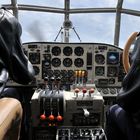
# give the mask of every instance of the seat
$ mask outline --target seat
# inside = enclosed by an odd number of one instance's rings
[[[19,140],[20,136],[20,132],[22,117],[22,112],[23,112],[21,104],[17,99],[13,98],[7,98],[5,97],[0,99],[0,140]],[[4,92],[3,91],[9,75],[6,69],[4,68],[2,68],[0,72],[0,93]]]
[[[22,117],[22,111],[23,113],[21,104],[17,99],[11,98],[1,98],[0,101],[0,140],[19,140],[20,136],[20,132]]]
[[[0,8],[0,93],[2,93],[5,87],[7,81],[9,77],[16,82],[21,84],[25,84],[25,85],[32,81],[34,79],[34,75],[35,73],[32,65],[24,53],[22,49],[22,45],[20,37],[22,32],[20,23],[18,21],[9,11],[4,8]],[[21,104],[17,99],[13,98],[7,98],[5,97],[0,99],[0,140],[18,140],[19,138],[21,124],[22,116],[22,112],[23,112]]]

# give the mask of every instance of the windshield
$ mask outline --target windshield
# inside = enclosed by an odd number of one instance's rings
[[[68,19],[71,23],[71,27],[67,30],[69,34],[65,34],[68,38],[70,42],[88,42],[105,43],[114,44],[122,48],[123,48],[125,43],[127,39],[131,33],[136,31],[140,31],[140,9],[139,4],[140,6],[140,0],[105,0],[101,1],[97,0],[48,0],[43,1],[41,0],[36,1],[32,0],[1,0],[1,5],[6,7],[7,9],[11,10],[14,5],[17,5],[17,11],[14,11],[14,13],[18,18],[22,26],[23,31],[22,34],[22,42],[43,41],[54,42],[52,41],[63,42],[65,41],[63,37],[64,35],[64,21]]]

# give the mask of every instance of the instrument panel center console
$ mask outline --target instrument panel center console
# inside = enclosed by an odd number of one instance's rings
[[[61,90],[59,86],[52,85],[50,90],[49,85],[47,84],[44,89],[37,89],[34,94],[31,101],[31,108],[32,112],[31,114],[32,118],[31,129],[32,135],[32,139],[39,140],[43,140],[43,136],[45,132],[47,134],[44,139],[68,140],[104,140],[100,138],[105,138],[105,135],[103,129],[103,118],[104,102],[103,98],[99,92],[98,91],[94,84],[88,85],[81,85],[73,88],[69,91]],[[53,128],[53,132],[50,132],[52,128]]]
[[[62,89],[69,90],[70,90],[70,86],[74,84],[81,84],[81,81],[85,82],[89,84],[96,84],[97,87],[100,88],[102,96],[108,96],[115,97],[117,94],[120,87],[125,74],[122,64],[122,49],[117,47],[113,45],[100,43],[68,43],[46,42],[30,42],[28,43],[24,43],[23,45],[23,49],[30,61],[32,63],[35,70],[35,74],[36,81],[35,81],[30,85],[33,86],[37,86],[43,83],[44,83],[44,78],[47,77],[51,80],[51,77],[57,78],[61,78],[61,85]],[[9,81],[6,86],[16,86],[17,84],[10,80]],[[104,88],[108,87],[108,92],[104,92]]]
[[[103,130],[105,114],[104,111],[113,103],[111,99],[116,97],[120,89],[125,74],[121,60],[122,56],[122,49],[119,48],[113,45],[100,43],[68,43],[46,42],[30,42],[23,44],[23,49],[30,61],[33,65],[35,72],[35,81],[28,85],[36,88],[33,96],[31,102],[31,126],[32,140],[100,140],[106,140],[106,138]],[[11,80],[9,80],[6,86],[22,86],[17,84]]]

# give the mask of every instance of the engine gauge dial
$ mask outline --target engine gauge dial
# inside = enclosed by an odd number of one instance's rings
[[[95,62],[98,64],[104,64],[105,63],[105,59],[104,55],[100,54],[96,54],[95,57]]]
[[[75,59],[74,63],[76,67],[81,67],[85,64],[84,63],[83,59],[79,58],[78,58],[76,59]]]
[[[56,46],[55,45],[52,49],[52,55],[57,56],[59,56],[61,54],[61,50],[60,47]]]
[[[69,56],[72,55],[73,51],[71,47],[68,46],[64,47],[63,52],[63,53],[65,56]]]
[[[110,77],[116,77],[118,74],[118,68],[116,67],[109,66],[107,70],[107,75]]]
[[[84,49],[83,48],[79,46],[80,47],[76,47],[74,51],[75,55],[80,56],[82,56],[84,53]]]
[[[29,53],[29,59],[32,64],[40,64],[40,53],[36,53],[35,51],[35,53],[33,52],[31,53]]]
[[[65,58],[63,61],[63,65],[66,67],[71,67],[72,65],[72,59],[68,58]]]
[[[96,76],[103,76],[105,71],[104,69],[105,68],[101,66],[97,66],[96,68],[95,66],[95,72]]]
[[[58,58],[53,58],[52,61],[52,66],[57,67],[59,67],[61,64],[61,60]]]

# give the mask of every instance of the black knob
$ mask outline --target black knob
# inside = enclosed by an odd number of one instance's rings
[[[48,77],[44,77],[44,81],[48,81],[50,79]]]
[[[61,77],[57,77],[56,80],[57,81],[59,82],[61,79]]]
[[[53,82],[56,80],[54,79],[56,78],[52,77],[49,79]]]

